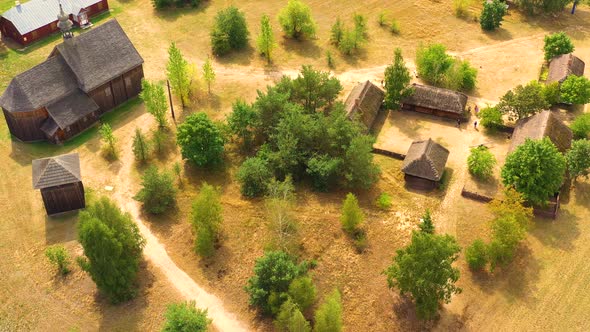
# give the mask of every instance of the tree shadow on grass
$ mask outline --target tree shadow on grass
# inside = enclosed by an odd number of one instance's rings
[[[317,44],[315,40],[306,39],[302,40],[298,40],[287,38],[282,38],[284,39],[280,42],[287,53],[294,53],[300,56],[307,58],[318,58],[322,56],[321,48]]]
[[[257,53],[254,47],[249,43],[243,48],[238,50],[232,50],[227,54],[220,56],[215,57],[215,60],[220,63],[226,65],[237,65],[246,66],[250,65],[254,57]]]
[[[511,34],[509,30],[503,28],[499,28],[493,31],[488,31],[482,30],[482,31],[485,35],[491,39],[498,41],[505,41],[513,39],[513,35]]]
[[[168,22],[173,22],[182,17],[188,15],[195,15],[204,12],[210,5],[211,1],[201,1],[198,6],[194,7],[187,5],[183,7],[178,8],[176,7],[172,7],[160,9],[153,9],[155,16],[159,18]]]
[[[344,61],[348,64],[352,66],[358,65],[359,61],[363,61],[367,59],[367,51],[366,47],[362,47],[355,50],[354,54],[348,55],[342,55]]]
[[[565,209],[560,209],[557,220],[550,220],[537,218],[533,228],[529,233],[539,240],[543,245],[562,250],[569,251],[573,250],[574,248],[573,242],[580,236],[579,219],[576,215]]]

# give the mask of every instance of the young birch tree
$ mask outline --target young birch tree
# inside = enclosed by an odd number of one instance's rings
[[[272,53],[273,50],[276,45],[269,17],[268,15],[263,15],[261,19],[261,32],[258,38],[257,43],[258,48],[259,52],[265,56],[269,64],[271,63]]]
[[[204,64],[202,69],[203,71],[203,77],[207,84],[208,88],[208,93],[211,94],[211,84],[215,81],[216,75],[213,68],[210,58],[208,57]]]
[[[167,72],[167,78],[169,79],[173,92],[181,99],[181,103],[184,108],[188,103],[188,96],[189,94],[191,81],[190,76],[190,67],[188,61],[184,58],[174,42],[172,42],[168,50],[169,58],[166,68]]]
[[[160,84],[156,83],[152,83],[144,79],[142,81],[142,91],[140,94],[140,98],[144,101],[147,111],[154,117],[158,124],[159,128],[163,128],[167,126],[166,111],[167,113],[167,101],[165,92],[164,87]]]

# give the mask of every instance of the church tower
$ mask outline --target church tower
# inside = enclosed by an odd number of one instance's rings
[[[62,3],[59,4],[60,12],[58,16],[57,15],[58,21],[58,25],[57,23],[58,28],[62,31],[62,35],[64,39],[65,40],[69,39],[73,37],[73,32],[71,31],[73,24],[71,20],[69,19],[69,15],[65,13],[61,4]]]

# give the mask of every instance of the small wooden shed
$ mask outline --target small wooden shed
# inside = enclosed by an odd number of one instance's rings
[[[405,174],[406,185],[415,189],[428,190],[432,190],[438,186],[443,175],[446,164],[449,154],[448,150],[430,138],[428,140],[414,141],[411,145],[403,162],[402,170]]]
[[[381,109],[384,100],[385,92],[368,80],[366,82],[360,83],[356,86],[353,89],[347,98],[345,104],[345,108],[347,115],[350,119],[357,118],[366,125],[367,129],[371,130],[378,114]]]
[[[584,76],[585,64],[582,60],[570,53],[571,54],[563,54],[555,57],[550,61],[549,66],[548,74],[546,82],[548,85],[557,81],[560,85],[569,75]]]
[[[463,119],[466,117],[465,110],[468,98],[465,94],[456,91],[430,86],[423,85],[414,83],[412,86],[413,90],[413,94],[402,100],[401,109],[407,111],[414,111],[452,119]]]
[[[33,160],[32,167],[33,185],[34,189],[40,189],[44,204],[48,215],[52,215],[64,212],[81,209],[85,207],[85,202],[84,189],[81,178],[79,157],[77,153],[74,153],[48,158]]]

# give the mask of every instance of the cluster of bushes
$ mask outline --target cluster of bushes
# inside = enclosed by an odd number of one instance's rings
[[[400,32],[400,27],[398,22],[395,18],[387,19],[387,13],[385,12],[380,12],[378,18],[378,22],[379,26],[383,27],[387,27],[389,24],[389,29],[391,33],[395,34],[399,34]]]
[[[176,197],[177,191],[174,185],[174,179],[171,173],[167,171],[159,171],[155,165],[151,165],[142,176],[141,189],[133,198],[143,203],[143,206],[146,211],[152,214],[161,214],[174,206],[176,202]]]
[[[210,34],[213,53],[217,55],[223,55],[228,53],[232,50],[238,50],[247,46],[249,33],[246,22],[244,13],[234,6],[231,6],[218,12],[215,18],[214,25]]]
[[[354,22],[354,27],[352,28],[346,27],[338,17],[331,29],[330,41],[344,54],[349,55],[360,48],[363,44],[367,42],[368,35],[367,32],[367,21],[365,17],[359,14],[355,14],[353,18]]]
[[[236,103],[228,121],[231,134],[241,139],[242,143],[251,142],[247,147],[258,149],[256,156],[246,159],[239,169],[237,176],[240,183],[242,194],[248,197],[262,196],[266,191],[266,185],[273,177],[283,179],[290,174],[295,181],[310,179],[316,190],[327,191],[339,185],[354,188],[368,188],[378,179],[379,169],[373,162],[372,149],[374,138],[364,133],[366,128],[357,121],[350,121],[346,116],[343,105],[335,101],[342,87],[337,79],[324,72],[315,70],[309,66],[304,66],[296,79],[283,77],[279,83],[272,87],[268,87],[266,93],[258,90],[258,97],[252,105]]]
[[[184,6],[189,5],[193,7],[197,7],[201,2],[201,0],[151,0],[153,6],[157,9],[161,9],[171,7],[175,7],[179,8]]]
[[[196,332],[205,332],[209,330],[208,327],[211,324],[212,320],[208,318],[208,314],[206,308],[205,310],[197,309],[195,301],[190,301],[186,302],[169,304],[166,309],[165,316],[166,320],[162,332],[183,332],[187,331]]]
[[[480,17],[480,24],[482,29],[487,31],[491,31],[496,29],[500,27],[504,16],[507,14],[507,10],[508,6],[504,1],[498,0],[494,0],[490,1],[483,1],[483,8]]]
[[[546,13],[553,13],[561,11],[565,8],[565,6],[575,1],[580,1],[578,0],[515,0],[514,3],[522,10],[524,10],[527,14],[532,15]]]
[[[417,51],[416,58],[417,71],[423,80],[433,85],[450,89],[466,91],[470,91],[475,88],[477,75],[477,69],[473,68],[467,60],[461,60],[446,53],[446,47],[441,44],[432,44],[427,46],[420,46]]]
[[[571,123],[570,128],[571,128],[575,138],[580,139],[590,139],[590,114],[583,114],[579,116]]]
[[[481,145],[476,147],[471,148],[470,153],[467,160],[468,168],[469,172],[476,177],[483,180],[489,179],[493,174],[493,169],[496,164],[496,160],[493,154],[489,150],[486,146]]]
[[[475,240],[466,250],[466,259],[469,266],[475,270],[481,270],[486,268],[489,264],[492,271],[498,266],[502,266],[511,262],[520,242],[525,238],[527,230],[532,219],[532,208],[524,206],[524,198],[512,188],[505,191],[504,200],[495,200],[490,203],[490,207],[494,215],[494,219],[491,222],[491,238],[490,242],[486,244],[483,240],[479,239]]]

